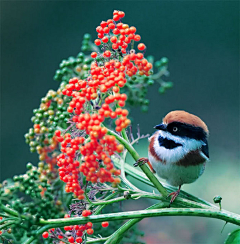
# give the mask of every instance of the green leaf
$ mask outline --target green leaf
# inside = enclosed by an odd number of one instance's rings
[[[226,239],[225,244],[239,244],[240,242],[240,229],[238,229],[229,234],[228,238]]]

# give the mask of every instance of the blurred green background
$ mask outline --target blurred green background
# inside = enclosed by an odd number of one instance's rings
[[[174,82],[174,87],[165,94],[160,96],[157,91],[157,87],[153,86],[149,91],[150,105],[148,114],[144,114],[138,109],[132,109],[131,115],[134,119],[133,127],[139,123],[143,134],[154,132],[153,126],[159,123],[166,113],[172,110],[181,109],[191,112],[201,117],[209,125],[210,135],[209,143],[211,161],[208,165],[204,174],[196,183],[184,186],[183,189],[212,202],[213,195],[220,194],[223,198],[223,208],[239,213],[240,189],[239,170],[240,166],[239,149],[240,144],[239,85],[239,1],[233,1],[69,1],[1,1],[1,169],[0,176],[1,180],[25,172],[25,164],[30,161],[36,165],[38,161],[37,154],[31,154],[23,136],[32,125],[30,120],[33,109],[38,107],[41,99],[49,89],[57,89],[59,83],[53,80],[54,73],[62,59],[76,55],[80,50],[83,33],[90,33],[94,39],[97,35],[95,29],[101,21],[111,18],[114,9],[123,10],[126,14],[124,22],[137,27],[137,33],[142,36],[142,40],[147,46],[147,55],[154,55],[157,61],[164,56],[169,57],[170,80]],[[147,218],[140,223],[140,229],[147,231],[144,239],[148,244],[193,243],[222,243],[228,232],[236,227],[228,224],[221,235],[220,231],[224,224],[222,221],[188,217]],[[142,156],[147,156],[147,139],[138,145]],[[138,209],[149,206],[150,202],[139,200]],[[136,209],[136,202],[131,202],[123,208],[130,209]]]

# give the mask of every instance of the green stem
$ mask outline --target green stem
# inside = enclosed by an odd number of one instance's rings
[[[30,238],[26,240],[23,244],[30,244],[33,240],[34,242],[35,237],[36,236],[31,236]],[[45,231],[45,230],[41,232],[39,232],[39,235]],[[40,228],[40,230],[41,230],[41,229]],[[46,228],[46,230],[47,230],[47,229]]]
[[[6,228],[6,227],[15,223],[15,221],[10,221],[2,225],[0,225],[0,230]]]
[[[123,129],[121,132],[122,137],[129,143],[130,143],[126,132],[126,129]]]
[[[94,243],[103,242],[107,240],[108,240],[109,237],[105,237],[101,238],[90,238],[92,239],[88,238],[88,239],[91,239],[86,241],[87,244],[90,243]]]
[[[18,220],[18,218],[12,217],[8,217],[10,218],[5,218],[0,221],[0,225],[1,224],[7,221],[12,220]]]
[[[136,200],[140,198],[146,198],[159,200],[163,200],[163,197],[159,195],[154,194],[150,194],[146,193],[147,194],[132,194],[129,199]],[[91,202],[92,205],[107,205],[118,202],[126,200],[129,200],[127,199],[123,196],[124,197],[119,197],[106,201],[101,201]],[[87,196],[86,198],[88,198]]]
[[[162,196],[167,197],[168,195],[167,191],[166,190],[158,180],[153,174],[150,170],[146,164],[144,164],[140,166],[141,169],[149,179],[162,195]],[[116,133],[108,129],[108,133],[115,136],[116,139],[126,148],[136,162],[139,158],[140,160],[140,156],[139,155],[130,143],[129,143],[123,138]]]
[[[105,221],[110,221],[123,220],[135,218],[155,217],[158,216],[194,216],[214,218],[220,219],[240,226],[240,215],[233,213],[225,211],[220,211],[212,209],[207,209],[185,208],[169,208],[165,209],[149,210],[134,211],[114,213],[108,214],[94,215],[87,217],[62,218],[56,219],[51,219],[47,220],[41,219],[40,224],[45,226],[42,229],[66,226],[71,225],[76,225],[85,224],[88,222],[97,223]]]
[[[20,214],[16,211],[8,207],[7,207],[1,203],[0,204],[0,209],[7,213],[11,215],[11,216],[20,217],[24,219],[28,218],[24,215],[18,215]]]

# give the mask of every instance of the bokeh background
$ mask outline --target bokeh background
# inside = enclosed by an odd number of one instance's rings
[[[54,73],[62,59],[75,55],[80,51],[82,36],[86,33],[90,33],[96,39],[95,29],[101,21],[112,17],[113,9],[123,10],[126,14],[124,22],[137,27],[138,33],[142,36],[142,40],[147,46],[147,55],[154,55],[157,61],[164,56],[169,58],[170,80],[174,82],[174,88],[159,96],[156,85],[149,90],[150,105],[148,114],[143,114],[139,108],[132,109],[131,115],[134,119],[134,126],[139,123],[143,134],[153,133],[153,126],[159,123],[166,113],[172,110],[181,109],[191,112],[201,117],[209,125],[210,135],[209,143],[211,161],[208,165],[204,174],[197,182],[182,188],[187,191],[212,202],[212,198],[219,193],[223,198],[223,208],[240,213],[239,205],[240,199],[240,182],[239,173],[240,165],[239,148],[240,144],[239,79],[239,1],[56,1],[1,1],[1,159],[0,178],[3,180],[25,171],[25,164],[29,161],[36,165],[38,161],[37,155],[29,153],[29,147],[25,143],[24,135],[32,125],[30,120],[33,109],[38,107],[41,99],[49,89],[57,89],[59,83],[53,80]],[[222,243],[226,237],[228,232],[237,228],[229,223],[221,233],[224,222],[210,219],[183,217],[147,218],[140,223],[140,229],[146,232],[144,239],[148,244],[157,244],[204,243],[208,244]],[[148,207],[150,202],[141,200],[124,205],[125,210]],[[138,146],[142,156],[147,156],[147,140],[143,140]],[[144,190],[147,186],[141,185]]]

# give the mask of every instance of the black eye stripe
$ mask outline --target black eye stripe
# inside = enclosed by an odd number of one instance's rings
[[[160,136],[158,138],[159,145],[165,147],[167,149],[173,149],[180,146],[184,146],[182,144],[178,143],[175,142],[175,141],[165,138],[164,138]]]
[[[207,135],[201,127],[197,127],[190,125],[178,122],[171,122],[167,127],[167,131],[174,135],[182,137],[186,137],[198,140],[206,140]],[[176,127],[179,129],[176,131],[174,131],[173,128]]]

